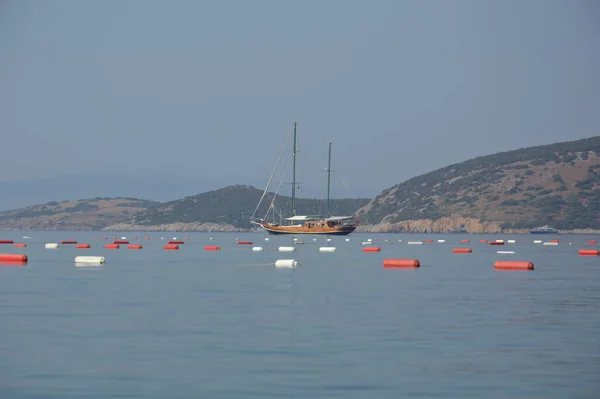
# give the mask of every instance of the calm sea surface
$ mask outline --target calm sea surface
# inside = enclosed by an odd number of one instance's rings
[[[301,237],[295,253],[279,253],[277,247],[292,245],[292,237],[272,237],[265,242],[266,234],[180,233],[117,233],[144,245],[143,251],[102,249],[105,232],[4,232],[0,238],[28,243],[27,249],[0,244],[0,253],[24,253],[30,258],[25,267],[0,265],[0,399],[139,398],[461,398],[600,398],[600,257],[578,257],[578,249],[600,247],[585,243],[593,236],[407,235],[357,234],[333,239]],[[495,271],[492,266],[497,259],[534,261],[535,271]],[[383,269],[384,258],[420,259],[420,269]],[[106,265],[77,268],[73,258],[80,255],[106,256]],[[79,249],[65,245],[52,251],[43,245],[73,237],[93,248]],[[171,238],[191,238],[177,251],[163,251],[162,246]],[[295,259],[301,264],[294,269],[276,269],[272,264],[278,259]],[[383,251],[363,254],[361,243],[370,237]],[[479,239],[517,239],[515,244],[492,246],[480,243]],[[557,248],[533,244],[533,239],[561,239]],[[407,241],[444,238],[446,242],[407,246]],[[236,245],[236,238],[265,247],[263,252],[252,252],[252,245]],[[472,254],[451,254],[454,247],[471,247]],[[335,253],[318,253],[319,246],[337,246]],[[204,245],[220,245],[220,252],[204,251]],[[497,250],[515,250],[515,255],[498,255]]]

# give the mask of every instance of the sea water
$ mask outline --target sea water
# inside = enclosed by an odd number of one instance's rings
[[[592,236],[548,236],[361,234],[333,238],[302,236],[295,245],[290,236],[272,237],[257,233],[28,232],[0,232],[0,238],[28,243],[27,249],[0,244],[0,253],[24,253],[30,258],[26,266],[0,265],[0,398],[162,398],[463,398],[598,398],[600,393],[600,257],[578,257],[578,249],[596,247],[585,243]],[[130,242],[144,245],[143,250],[104,249],[106,235],[138,237]],[[492,264],[498,259],[533,261],[534,271],[495,271]],[[420,259],[419,269],[383,269],[382,260],[388,258]],[[106,265],[77,267],[73,258],[82,255],[105,256]],[[73,237],[93,248],[77,249],[72,245],[62,245],[57,249],[45,249],[43,244]],[[288,269],[274,268],[276,259],[297,259],[299,266]],[[495,247],[478,241],[482,239],[516,239],[516,243]],[[176,252],[163,249],[164,243],[175,237],[185,241]],[[382,252],[364,253],[361,243],[371,238]],[[560,238],[558,247],[545,247],[532,240]],[[452,254],[454,247],[472,247],[471,254]],[[296,246],[295,252],[278,253],[278,246]],[[435,242],[417,246],[405,243],[432,238]],[[318,252],[320,246],[336,246],[336,252]],[[221,251],[203,251],[206,245],[220,245]],[[514,250],[515,255],[497,254],[497,250]],[[265,250],[253,253],[252,246],[262,246]],[[238,245],[236,241],[252,241],[253,245]]]

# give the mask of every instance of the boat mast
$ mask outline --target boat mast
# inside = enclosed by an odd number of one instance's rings
[[[331,164],[331,142],[328,142],[328,148],[329,146],[328,153],[328,165],[327,170],[328,174],[327,183],[327,193],[326,212],[326,216],[330,216],[330,211],[329,213],[330,205],[330,184]]]
[[[293,165],[292,188],[292,216],[296,216],[295,202],[296,184],[296,127],[297,123],[295,122],[294,121],[293,126]]]

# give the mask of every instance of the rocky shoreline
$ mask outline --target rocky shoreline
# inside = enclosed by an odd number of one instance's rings
[[[528,229],[501,229],[502,222],[496,221],[482,221],[478,219],[462,218],[442,218],[437,220],[426,219],[420,220],[403,221],[395,223],[384,223],[372,225],[359,225],[354,232],[361,233],[389,233],[420,234],[448,234],[458,226],[462,226],[467,232],[466,234],[530,234]],[[157,232],[258,232],[263,230],[259,228],[246,229],[237,227],[230,224],[206,223],[176,223],[146,226],[124,223],[116,223],[101,229],[101,231],[134,231]],[[0,230],[8,231],[13,230],[67,231],[91,231],[96,230],[92,226],[58,225],[30,228],[22,226],[1,226]],[[600,234],[600,230],[586,229],[575,229],[571,230],[562,230],[557,234]]]
[[[359,233],[419,233],[448,234],[457,225],[462,225],[468,234],[530,234],[529,229],[501,229],[502,222],[494,221],[481,221],[477,219],[461,218],[442,218],[437,220],[428,219],[371,225],[359,225],[355,231]],[[257,228],[247,229],[239,228],[229,224],[205,223],[179,223],[145,226],[121,223],[105,227],[102,231],[132,231],[197,232],[253,232],[262,230]],[[562,230],[558,234],[600,234],[600,230],[584,229],[577,229],[573,230]]]

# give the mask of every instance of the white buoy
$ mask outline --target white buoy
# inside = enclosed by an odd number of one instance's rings
[[[554,242],[545,242],[544,241],[543,246],[558,246],[558,243]]]
[[[410,241],[406,244],[411,245],[423,245],[423,242],[419,241]]]
[[[292,252],[296,250],[296,248],[294,247],[290,247],[282,246],[278,248],[279,252]]]
[[[533,243],[538,244],[542,243],[542,240],[534,240]]]
[[[373,243],[369,241],[364,241],[366,242],[362,242],[363,247],[365,245],[370,245]]]
[[[46,249],[54,249],[59,248],[59,244],[57,243],[46,243],[45,246]]]
[[[495,242],[502,243],[504,243],[504,240],[498,239],[496,240],[495,241]]]
[[[105,258],[101,256],[76,256],[74,262],[80,264],[104,264],[105,262]]]
[[[319,250],[319,252],[334,252],[336,251],[336,247],[320,247]]]
[[[252,251],[256,252],[263,251],[263,247],[262,247],[256,246],[258,247],[254,247],[253,246]]]
[[[350,241],[350,238],[346,238],[345,241],[348,242]]]
[[[298,238],[293,238],[293,241],[298,241]]]
[[[268,241],[269,241],[269,237],[267,237],[263,240]]]
[[[443,243],[446,241],[443,239],[441,239],[436,241],[439,243]]]
[[[211,241],[215,239],[212,237],[210,237],[209,240],[211,240]]]
[[[276,268],[292,268],[297,266],[298,264],[298,262],[296,260],[292,259],[278,259],[280,260],[276,260],[275,265]]]
[[[330,242],[331,240],[331,238],[327,238],[327,240],[325,241]]]
[[[508,240],[507,242],[511,244],[517,243],[516,242],[516,240]]]
[[[369,238],[370,239],[367,239],[368,242],[372,242],[373,240]]]
[[[317,239],[315,238],[313,238],[312,241],[317,241]]]
[[[498,254],[515,254],[515,251],[497,251]]]
[[[122,239],[126,239],[126,237],[124,236],[122,237],[120,238]]]

